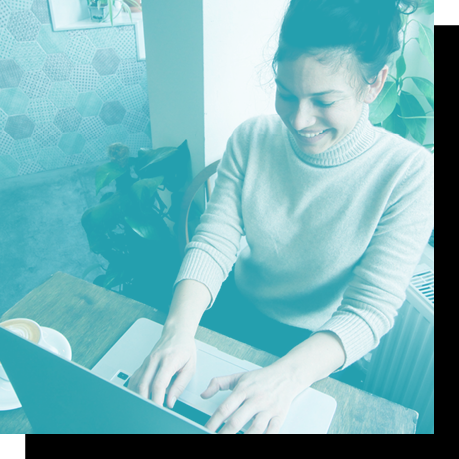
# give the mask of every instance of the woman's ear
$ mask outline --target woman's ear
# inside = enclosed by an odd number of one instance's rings
[[[376,99],[380,93],[383,88],[387,78],[389,69],[387,65],[380,71],[376,80],[373,84],[368,86],[367,93],[365,98],[363,102],[369,104],[373,103]]]

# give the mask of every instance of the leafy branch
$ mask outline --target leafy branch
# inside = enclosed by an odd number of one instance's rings
[[[409,14],[402,14],[402,32],[403,36],[401,54],[395,65],[396,75],[390,75],[378,97],[370,107],[370,120],[375,126],[380,126],[405,138],[411,135],[414,140],[423,146],[426,137],[427,119],[434,119],[434,84],[426,78],[406,76],[407,66],[405,57],[407,45],[412,41],[416,41],[422,54],[427,60],[430,66],[434,69],[434,33],[431,29],[415,19],[409,19]],[[430,16],[434,11],[434,0],[425,0],[420,10]],[[407,80],[411,80],[419,91],[419,94],[414,94],[403,89]],[[408,28],[418,25],[418,36],[407,40]],[[423,97],[433,110],[426,112],[420,102]],[[433,145],[424,145],[427,148],[433,149]]]

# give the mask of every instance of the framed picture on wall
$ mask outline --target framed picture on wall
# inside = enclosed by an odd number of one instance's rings
[[[115,0],[112,12],[113,26],[108,11],[108,6],[97,8],[97,2],[91,3],[94,0],[48,0],[50,9],[53,30],[56,32],[61,31],[126,26],[133,26],[135,30],[137,49],[137,60],[145,60],[145,52],[144,29],[142,12],[133,7],[130,11],[130,15],[126,10],[128,8],[127,3],[123,8],[121,0]]]

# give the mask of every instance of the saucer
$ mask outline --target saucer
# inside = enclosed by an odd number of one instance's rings
[[[70,361],[72,356],[71,346],[66,338],[58,331],[45,327],[41,327],[43,335],[43,338],[46,344],[42,347]],[[21,408],[21,405],[18,398],[15,393],[11,383],[0,378],[0,411],[6,411]]]

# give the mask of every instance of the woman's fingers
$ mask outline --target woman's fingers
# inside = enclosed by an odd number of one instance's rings
[[[180,396],[188,385],[192,378],[194,373],[194,365],[187,363],[182,370],[177,373],[177,376],[171,385],[168,393],[167,402],[167,406],[171,409],[173,408],[176,401]]]
[[[168,387],[175,372],[167,365],[160,364],[150,386],[151,400],[159,406],[163,406],[167,387]]]
[[[220,377],[213,378],[209,384],[207,388],[201,395],[202,398],[206,399],[210,398],[220,391],[229,390],[233,390],[237,384],[239,380],[244,373],[239,373],[237,374]]]
[[[244,400],[228,419],[227,418],[226,423],[220,431],[219,434],[236,434],[243,429],[246,424],[259,412],[255,403],[251,403]]]
[[[131,378],[129,383],[128,388],[138,393],[143,397],[151,400],[158,405],[163,406],[166,393],[168,391],[168,405],[171,406],[184,390],[190,381],[195,370],[196,355],[189,343],[179,343],[179,346],[171,347],[157,345],[152,352],[144,361],[142,365],[134,374]]]
[[[245,396],[233,392],[219,407],[211,417],[207,423],[206,422],[206,426],[211,432],[216,432],[221,425],[241,406],[245,399]]]
[[[143,397],[148,399],[150,394],[150,385],[153,378],[156,372],[157,367],[159,362],[151,360],[150,356],[145,359],[145,360],[141,366],[131,377],[127,388],[135,392],[136,392]]]

